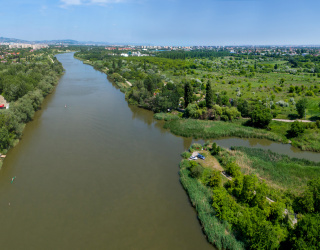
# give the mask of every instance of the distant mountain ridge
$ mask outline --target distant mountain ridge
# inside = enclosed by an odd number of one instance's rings
[[[79,41],[70,39],[56,40],[43,40],[31,41],[13,38],[10,38],[0,37],[0,43],[21,43],[40,44],[59,45],[101,45],[99,46],[108,45],[150,45],[152,44],[147,44],[129,43],[116,43],[104,42],[84,41]]]

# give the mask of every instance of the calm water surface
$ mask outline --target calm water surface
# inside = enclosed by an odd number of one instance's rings
[[[46,98],[41,111],[37,112],[34,120],[26,126],[23,138],[19,144],[9,152],[0,172],[0,229],[1,249],[214,249],[207,242],[201,230],[196,214],[179,182],[178,167],[181,152],[189,147],[193,140],[174,136],[163,129],[161,122],[154,122],[152,112],[128,105],[124,99],[124,95],[107,80],[105,74],[101,73],[73,58],[73,54],[62,54],[57,57],[62,63],[66,71],[54,93]],[[272,150],[318,161],[320,160],[319,154],[297,151],[289,145],[283,145],[264,140],[245,140],[230,138],[216,141],[220,145],[226,147],[237,145],[268,148]],[[16,176],[14,183],[10,183],[12,176]]]
[[[128,107],[123,94],[108,82],[105,75],[73,58],[73,54],[61,54],[56,57],[62,62],[66,72],[53,94],[46,98],[42,108],[25,128],[23,138],[19,144],[9,152],[0,172],[0,249],[212,249],[205,239],[194,211],[190,206],[187,195],[180,185],[178,173],[179,154],[190,145],[191,140],[176,137],[160,129],[153,121],[150,112],[132,107]],[[12,176],[16,176],[14,183],[10,183]]]

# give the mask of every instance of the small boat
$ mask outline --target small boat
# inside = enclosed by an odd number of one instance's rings
[[[13,182],[16,177],[17,176],[14,176],[11,181],[12,184]]]

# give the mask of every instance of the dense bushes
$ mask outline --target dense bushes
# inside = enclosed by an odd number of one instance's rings
[[[241,117],[241,115],[239,111],[234,107],[221,107],[218,105],[213,105],[211,109],[207,109],[206,107],[201,108],[196,104],[189,104],[187,108],[186,107],[184,116],[188,118],[199,119],[206,119],[217,120],[232,121]]]
[[[282,164],[294,165],[301,164],[298,168],[318,167],[320,163],[316,163],[305,160],[293,159],[286,156],[259,149],[252,149],[240,147],[234,147],[236,154],[223,150],[215,154],[227,173],[233,179],[224,180],[221,186],[221,172],[208,168],[204,168],[197,162],[184,160],[180,170],[182,183],[188,192],[191,200],[195,200],[192,194],[204,189],[211,190],[212,199],[202,199],[203,203],[212,204],[213,212],[201,221],[205,228],[207,223],[212,223],[211,219],[218,218],[221,224],[226,223],[231,225],[229,231],[244,243],[245,248],[252,249],[275,249],[279,248],[288,249],[318,249],[320,237],[319,231],[320,219],[319,215],[320,199],[320,178],[312,179],[315,175],[301,176],[304,180],[310,178],[303,193],[287,191],[283,192],[270,187],[266,182],[254,174],[244,174],[238,164],[233,161],[239,156],[239,150],[246,153],[248,158],[241,156],[242,162],[251,168],[261,161],[266,162],[279,163],[276,168],[284,170],[288,168]],[[201,210],[197,206],[205,206],[194,202],[200,217]],[[297,223],[293,210],[300,213]],[[259,177],[271,175],[268,173],[260,173]],[[217,235],[217,241],[220,245],[221,235]],[[197,183],[191,190],[190,182]],[[285,173],[285,177],[290,178],[291,173]],[[219,249],[225,248],[213,242]],[[208,236],[212,231],[205,231]],[[213,144],[216,152],[217,145]],[[297,186],[301,191],[301,184]],[[247,162],[242,161],[247,158]]]

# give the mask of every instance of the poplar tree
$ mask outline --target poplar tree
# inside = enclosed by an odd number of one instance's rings
[[[188,81],[185,85],[185,91],[184,95],[185,107],[187,107],[192,101],[192,97],[193,93],[191,84]]]
[[[206,103],[206,107],[209,109],[210,108],[212,108],[213,100],[213,92],[211,86],[211,84],[208,80],[206,87],[206,95],[205,99]]]

